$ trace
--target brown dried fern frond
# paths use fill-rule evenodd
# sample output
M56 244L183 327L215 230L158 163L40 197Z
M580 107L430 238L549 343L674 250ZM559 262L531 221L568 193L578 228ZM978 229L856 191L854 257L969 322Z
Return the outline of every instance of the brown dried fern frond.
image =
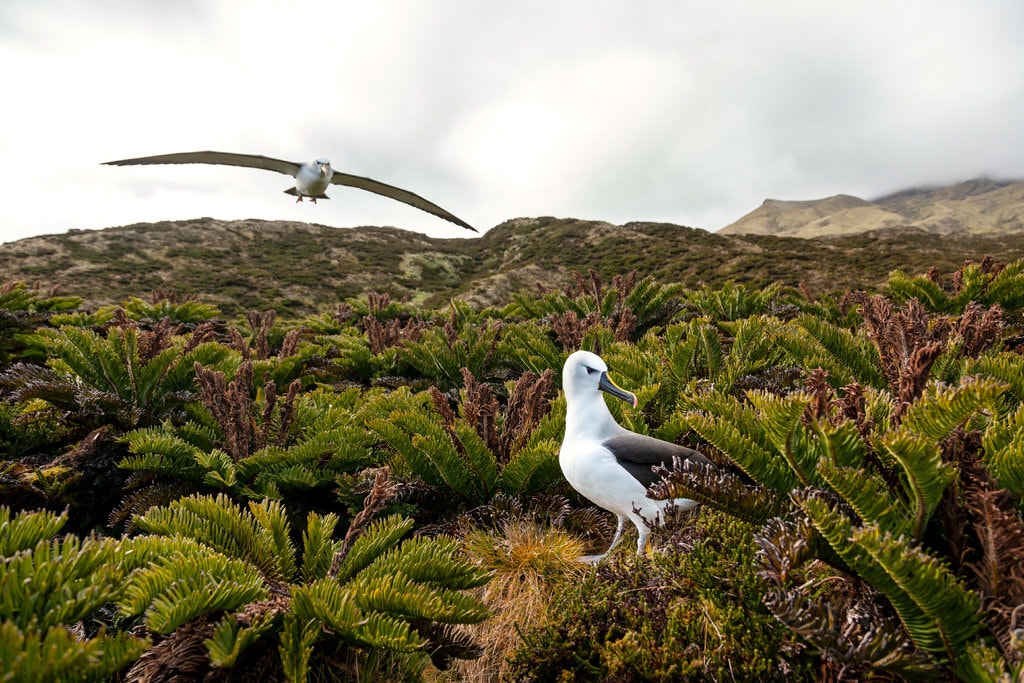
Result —
M894 418L897 422L912 402L920 396L927 382L931 366L946 348L946 341L952 327L950 319L945 316L930 316L917 299L911 298L905 308L896 308L882 295L869 296L864 291L848 292L841 303L844 309L851 303L858 304L865 331L877 349L889 390L898 399Z
M138 338L138 350L139 362L144 365L148 363L161 353L172 346L173 340L183 329L183 325L172 323L169 317L165 317L149 330L140 330Z
M229 337L228 346L239 353L244 361L249 361L252 357L251 349L240 332L235 327L229 328Z
M223 372L206 369L199 363L195 364L196 380L200 388L200 396L203 403L211 413L225 436L227 453L236 461L248 456L256 439L256 431L252 413L253 366L251 360L245 360L239 366L232 381L228 383Z
M858 383L854 382L842 388L842 395L832 400L832 405L835 409L837 418L854 422L863 439L867 439L874 425L874 419L867 413L864 389Z
M995 276L1004 269L1006 268L1006 264L1002 262L997 261L993 255L987 254L982 260L979 265L983 273Z
M386 309L390 304L392 300L390 294L372 291L367 294L367 300L368 310L370 314L375 316Z
M270 353L269 334L276 320L276 311L271 309L263 312L252 310L247 312L246 316L253 335L253 346L255 350L257 359L264 360L268 358Z
M442 419L442 423L448 427L453 425L458 417L449 400L448 396L444 393L435 385L432 385L427 389L435 409Z
M560 313L556 313L549 316L548 323L554 333L559 344L567 351L574 351L580 349L584 337L592 328L600 323L600 317L597 313L592 311L582 318L574 311L570 310Z
M470 424L492 452L498 450L497 418L500 408L491 388L487 384L479 382L467 368L461 368L464 385L465 397L462 407L463 416Z
M419 317L413 317L404 321L397 319L390 319L382 323L373 314L363 317L363 324L371 352L375 355L382 353L388 349L402 345L407 341L412 342L418 342L422 336L423 331L430 326Z
M1001 651L1008 661L1020 662L1024 657L1024 653L1013 646L1014 612L1024 604L1024 524L1011 496L1005 490L992 490L983 484L966 489L964 499L970 510L971 526L978 540L980 555L977 561L965 563L976 577L985 608L984 621L998 641Z
M805 390L812 398L802 419L805 424L815 421L825 420L829 418L831 404L835 395L827 380L828 372L821 368L815 368L806 378L804 382Z
M283 402L280 407L278 430L276 442L276 446L283 447L286 445L296 411L296 402L302 386L301 380L295 379L289 386Z
M550 369L546 369L540 376L528 371L517 380L509 397L501 432L496 449L499 463L503 464L520 449L543 418L550 412L551 406L548 397L554 382L555 373Z
M625 343L632 340L638 321L637 317L633 314L629 307L624 307L618 309L615 315L617 319L614 324L613 337L616 342Z
M927 383L930 369L933 364L945 349L945 343L941 341L930 341L914 349L906 359L899 370L898 389L896 394L897 404L893 414L893 419L897 424L915 400L921 396Z
M151 291L150 299L152 304L157 304L165 301L172 304L177 304L189 302L193 302L197 300L197 295L193 293L185 295L180 295L174 287L165 289L161 286Z
M204 343L215 340L217 336L217 328L215 324L211 322L203 322L196 326L192 331L191 335L183 348L183 352L187 354L194 350L199 346Z
M276 354L280 358L287 358L293 355L297 352L299 343L301 340L303 332L301 329L293 329L286 333L282 341L281 347Z
M620 274L613 277L612 284L617 293L618 306L624 305L626 298L632 293L636 286L638 275L638 271L634 268L631 272L624 276Z
M391 480L389 468L385 466L377 469L375 473L374 483L369 493L364 500L362 509L354 518L339 548L334 554L328 576L332 579L336 578L346 557L357 539L363 533L374 518L397 494L398 488Z
M887 677L877 678L890 673L896 673L910 680L922 680L929 675L937 676L942 669L927 654L914 647L902 628L900 621L888 612L874 593L861 583L834 577L832 586L821 596L821 586L814 584L790 588L776 587L765 595L764 604L777 619L820 651L822 659L827 663L828 681L893 680Z
M964 311L953 327L953 333L963 341L963 352L967 357L975 358L995 344L1004 328L1004 316L1002 307L998 304L986 309L976 302L972 301L967 304Z
M178 683L182 681L203 681L211 671L211 665L204 641L212 637L218 622L217 618L211 615L204 615L198 619L185 623L141 655L128 672L126 678L129 683Z

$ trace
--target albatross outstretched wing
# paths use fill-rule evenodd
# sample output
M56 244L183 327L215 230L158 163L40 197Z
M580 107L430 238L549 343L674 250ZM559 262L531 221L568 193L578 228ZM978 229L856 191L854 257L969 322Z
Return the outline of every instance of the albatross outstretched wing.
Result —
M368 178L335 171L332 178L331 183L360 189L390 198L414 207L470 230L476 232L475 228L439 206L412 192Z
M242 154L210 151L196 151L198 152L176 153L104 162L104 165L119 165L199 164L225 165L263 169L295 177L301 165L300 163L281 160L259 155Z

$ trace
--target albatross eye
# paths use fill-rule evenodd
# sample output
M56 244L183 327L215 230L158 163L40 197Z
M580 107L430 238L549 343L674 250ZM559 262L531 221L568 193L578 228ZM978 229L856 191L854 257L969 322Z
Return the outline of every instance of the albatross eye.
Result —
M585 367L586 370L588 375L590 375L594 374L598 372L596 369L589 367Z

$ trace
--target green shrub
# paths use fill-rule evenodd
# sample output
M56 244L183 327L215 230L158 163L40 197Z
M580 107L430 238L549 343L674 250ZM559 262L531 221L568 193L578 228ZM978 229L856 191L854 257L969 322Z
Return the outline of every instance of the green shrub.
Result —
M628 552L618 553L580 580L565 583L554 596L545 625L523 634L523 641L512 656L511 680L530 681L587 680L644 681L815 681L815 659L763 605L761 599L768 585L754 574L757 547L751 535L754 527L712 510L702 510L683 536L675 539L677 545L647 558L637 558Z

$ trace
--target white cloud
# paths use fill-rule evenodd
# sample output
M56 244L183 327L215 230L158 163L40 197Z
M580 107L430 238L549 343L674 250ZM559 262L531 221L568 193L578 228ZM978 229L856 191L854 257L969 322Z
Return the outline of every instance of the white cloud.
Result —
M493 5L460 0L271 3L12 0L0 6L0 60L5 66L5 125L0 136L0 177L7 199L0 210L0 241L66 229L202 216L301 220L341 226L390 224L439 236L464 236L459 228L389 200L344 188L332 189L332 202L296 206L283 193L287 177L234 168L99 166L102 160L205 148L257 153L297 160L327 155L338 168L409 188L484 229L516 216L555 215L613 220L662 220L716 229L756 207L764 197L809 198L844 192L872 196L916 184L953 181L981 174L1024 178L1024 46L1016 32L1024 22L1024 6L1014 0L827 3L799 0L771 3L743 0L709 3L648 0L629 4L604 0Z

